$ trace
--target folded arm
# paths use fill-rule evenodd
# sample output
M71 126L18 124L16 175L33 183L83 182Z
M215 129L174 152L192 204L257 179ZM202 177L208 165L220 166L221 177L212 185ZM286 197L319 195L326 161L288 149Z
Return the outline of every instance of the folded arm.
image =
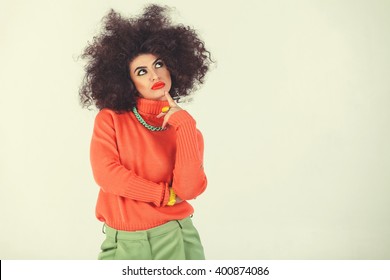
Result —
M128 169L120 163L115 130L114 121L110 111L106 110L101 110L96 117L90 151L90 157L93 173L96 183L100 186L103 191L116 195L121 196L140 201L153 203L159 207L164 206L168 202L169 196L168 183L156 183L142 178L133 171Z

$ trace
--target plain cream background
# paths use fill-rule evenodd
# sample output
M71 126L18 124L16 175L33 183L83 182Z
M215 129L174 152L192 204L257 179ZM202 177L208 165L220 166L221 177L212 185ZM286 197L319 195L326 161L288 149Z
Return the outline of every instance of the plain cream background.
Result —
M176 7L176 20L195 27L218 62L192 103L184 106L196 119L205 139L205 166L209 181L208 190L193 203L196 210L194 220L202 237L208 259L390 259L390 49L390 0L352 1L286 0L198 1L154 1ZM99 29L101 19L111 7L125 15L137 15L148 1L20 1L0 0L0 8L0 211L1 219L0 242L0 259L96 259L103 236L100 223L93 217L98 188L92 177L89 162L89 143L96 111L82 110L78 103L78 90L83 74L83 62L76 58Z

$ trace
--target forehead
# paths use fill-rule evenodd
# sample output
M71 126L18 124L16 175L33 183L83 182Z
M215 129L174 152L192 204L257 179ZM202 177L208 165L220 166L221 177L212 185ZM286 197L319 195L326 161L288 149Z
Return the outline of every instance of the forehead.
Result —
M139 66L149 66L153 64L156 60L158 58L156 55L152 54L141 54L137 56L130 62L130 68L133 69Z

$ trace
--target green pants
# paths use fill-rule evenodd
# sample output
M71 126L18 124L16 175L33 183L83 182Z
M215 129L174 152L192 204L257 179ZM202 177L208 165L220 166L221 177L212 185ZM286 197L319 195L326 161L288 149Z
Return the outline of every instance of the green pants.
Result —
M99 260L204 260L205 258L202 244L198 233L192 222L191 218L186 218L181 220L175 220L148 230L130 232L117 230L105 225L106 238L101 246L101 251L98 257Z

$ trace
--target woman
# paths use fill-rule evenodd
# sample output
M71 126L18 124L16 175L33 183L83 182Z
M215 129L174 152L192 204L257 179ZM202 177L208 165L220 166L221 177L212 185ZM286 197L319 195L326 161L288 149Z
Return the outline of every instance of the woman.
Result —
M95 120L90 152L93 175L100 189L96 207L96 217L104 223L105 238L98 259L204 259L204 252L198 233L191 220L194 209L187 201L195 198L205 191L207 182L203 167L203 138L190 114L179 107L172 97L179 98L187 95L198 85L202 84L206 73L211 62L210 55L193 29L180 25L173 25L166 15L167 8L154 5L149 5L140 17L127 19L112 10L104 19L104 29L86 48L82 57L87 59L86 74L80 90L81 103L85 108L94 105L100 110Z

